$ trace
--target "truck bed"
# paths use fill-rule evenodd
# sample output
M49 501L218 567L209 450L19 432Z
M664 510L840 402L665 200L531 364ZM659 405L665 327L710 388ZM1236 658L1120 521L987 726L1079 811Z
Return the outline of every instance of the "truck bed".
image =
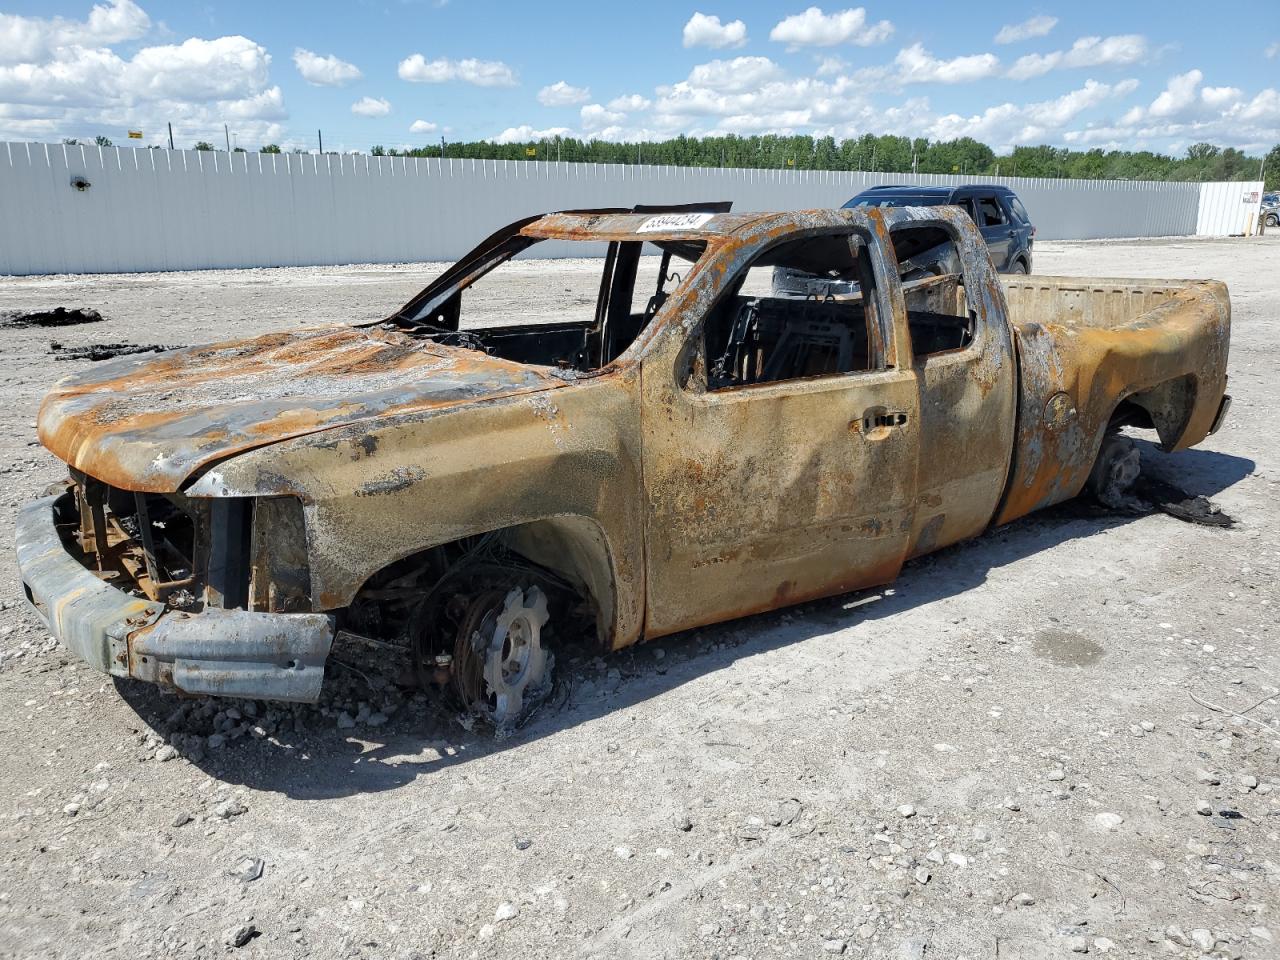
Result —
M1009 484L996 522L1005 522L1076 495L1085 483L1109 425L1120 423L1156 429L1162 448L1175 451L1199 443L1213 428L1223 396L1230 326L1230 305L1225 285L1217 281L1092 278L1033 276L1008 280L1004 286L1020 368L1017 433Z

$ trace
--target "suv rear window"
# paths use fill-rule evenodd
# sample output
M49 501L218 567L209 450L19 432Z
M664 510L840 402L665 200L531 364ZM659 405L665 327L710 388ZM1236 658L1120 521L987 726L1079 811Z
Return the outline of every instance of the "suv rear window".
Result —
M1025 208L1018 197L1011 195L1008 199L1010 208L1019 221L1025 224L1030 223L1030 218Z
M981 216L980 226L997 226L1006 222L1006 217L997 199L993 197L983 197L978 200L979 211Z

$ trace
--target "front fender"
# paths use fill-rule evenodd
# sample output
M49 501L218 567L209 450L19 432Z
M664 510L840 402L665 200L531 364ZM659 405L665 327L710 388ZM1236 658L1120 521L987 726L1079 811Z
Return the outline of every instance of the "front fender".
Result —
M463 537L559 517L582 517L598 527L606 542L614 588L612 639L619 646L637 636L643 622L643 522L637 377L624 369L547 393L474 404L431 415L358 425L298 438L244 454L216 466L187 491L191 496L297 496L303 503L314 609L322 612L347 606L368 578L397 560Z

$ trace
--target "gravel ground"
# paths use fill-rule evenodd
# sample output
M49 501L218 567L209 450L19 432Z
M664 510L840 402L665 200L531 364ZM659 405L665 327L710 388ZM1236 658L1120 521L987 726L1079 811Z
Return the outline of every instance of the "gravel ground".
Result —
M609 659L564 656L557 694L526 729L503 741L463 729L393 682L400 666L344 649L319 706L298 708L177 698L91 672L53 643L24 605L11 556L14 509L60 477L61 466L36 445L31 426L49 382L89 361L57 362L48 343L195 343L322 321L378 318L408 298L437 268L415 265L0 280L0 310L91 306L106 322L54 329L0 327L0 597L0 924L0 955L18 957L700 957L1035 958L1092 955L1182 957L1280 957L1280 699L1276 612L1280 538L1277 353L1280 348L1280 237L1259 239L1040 244L1036 268L1047 274L1221 277L1233 291L1232 419L1201 449L1167 458L1145 445L1147 468L1213 500L1239 521L1230 531L1190 525L1163 515L1117 517L1077 503L1054 509L910 565L893 587L692 632ZM592 263L518 264L514 284L492 291L489 307L550 312L569 278L592 291Z

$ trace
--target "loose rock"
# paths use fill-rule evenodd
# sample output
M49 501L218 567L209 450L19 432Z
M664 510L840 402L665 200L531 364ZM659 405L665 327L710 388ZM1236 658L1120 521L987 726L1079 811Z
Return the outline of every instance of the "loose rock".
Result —
M519 910L517 906L509 902L501 902L495 911L494 918L494 922L505 922L513 919L519 914Z
M245 923L229 928L224 935L224 942L229 946L236 948L243 947L260 933L252 923Z

